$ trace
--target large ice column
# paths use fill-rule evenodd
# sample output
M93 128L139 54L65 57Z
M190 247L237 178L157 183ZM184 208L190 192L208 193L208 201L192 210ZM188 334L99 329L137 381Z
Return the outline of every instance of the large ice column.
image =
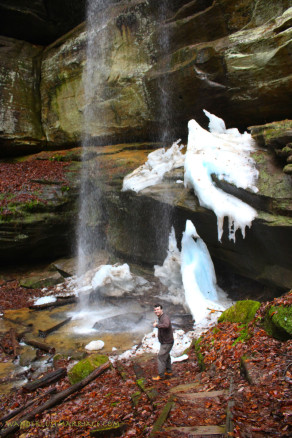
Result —
M213 263L206 245L198 234L195 227L189 219L186 223L186 228L182 239L181 262L181 269L182 277L185 293L185 300L194 318L196 323L200 322L211 312L207 308L215 309L220 309L221 307L218 303L218 296L216 286L216 277Z
M185 159L185 175L184 182L186 187L193 187L201 205L214 211L217 217L218 239L222 239L224 217L229 218L229 238L235 241L235 231L240 229L244 238L246 225L250 227L253 220L256 216L256 210L235 197L226 193L215 185L212 179L212 174L238 187L256 192L255 182L258 176L258 172L253 161L250 157L250 153L253 149L253 143L250 135L246 133L240 134L237 129L226 129L223 120L205 111L210 120L209 127L211 133L202 128L195 120L191 120L188 125L189 131L188 144Z

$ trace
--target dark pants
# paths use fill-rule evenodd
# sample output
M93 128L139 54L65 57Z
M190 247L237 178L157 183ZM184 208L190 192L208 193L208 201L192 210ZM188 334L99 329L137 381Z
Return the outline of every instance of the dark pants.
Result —
M170 352L173 346L173 342L172 344L161 344L160 346L160 350L158 354L158 373L161 377L164 376L165 370L166 372L170 372L172 371L171 364Z

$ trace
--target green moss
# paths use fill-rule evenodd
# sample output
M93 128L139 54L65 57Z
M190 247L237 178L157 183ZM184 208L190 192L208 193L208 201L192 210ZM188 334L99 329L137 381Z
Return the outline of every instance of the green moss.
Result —
M44 211L44 210L46 207L45 203L42 202L38 200L30 200L22 205L21 207L24 211L31 212L39 212Z
M200 338L199 338L195 341L194 346L198 363L199 367L201 371L204 371L206 367L204 361L204 357L201 351L201 343L202 339Z
M146 381L145 378L139 378L141 379L137 379L136 382L137 386L143 391L145 392L145 385Z
M292 306L285 307L283 306L272 306L266 314L264 321L264 327L268 334L273 337L280 340L284 341L292 338Z
M223 312L221 316L218 318L218 322L246 323L250 322L254 318L256 313L260 306L260 302L251 300L246 300L244 301L240 301L236 302L233 306Z
M250 339L251 335L246 324L244 324L240 326L241 328L238 338L234 341L232 345L234 346L239 342L243 343L249 339Z
M96 354L98 355L92 355L82 360L75 365L68 373L68 377L71 384L74 384L78 382L86 377L97 368L101 365L109 361L108 356Z

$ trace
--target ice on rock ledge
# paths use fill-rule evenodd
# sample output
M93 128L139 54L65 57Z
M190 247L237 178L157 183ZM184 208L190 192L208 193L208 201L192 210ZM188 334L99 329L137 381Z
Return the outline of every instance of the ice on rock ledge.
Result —
M154 151L149 154L147 162L135 170L124 178L122 191L132 190L138 193L140 191L147 187L158 184L162 181L165 173L175 168L182 167L184 164L184 155L180 152L184 145L179 145L181 140L177 140L167 151L163 148Z
M224 120L204 110L205 115L209 118L209 132L202 128L194 119L188 123L189 133L187 151L185 155L180 152L183 146L179 146L180 139L167 150L159 149L149 154L147 162L125 177L123 183L123 191L131 190L138 192L150 186L161 183L166 172L184 165L185 169L184 180L185 187L193 188L202 206L212 210L217 217L218 239L222 239L224 217L228 218L229 226L229 239L235 240L236 230L240 229L245 238L245 228L250 227L256 215L256 210L236 197L226 193L215 185L211 175L216 175L219 180L223 180L240 188L257 192L256 182L258 174L255 164L250 155L254 148L253 141L250 134L246 133L242 134L236 128L226 129Z
M187 150L185 157L185 171L184 182L185 186L193 188L201 205L214 211L217 217L218 239L222 239L224 216L229 219L229 239L234 240L237 228L241 230L244 238L246 226L250 227L252 222L256 216L256 210L247 204L217 187L212 179L212 174L240 188L257 191L255 184L258 174L255 164L249 155L253 148L253 142L251 137L248 133L240 134L237 129L226 130L224 121L204 110L210 121L209 126L211 132L205 131L195 120L191 120L188 125L189 131Z

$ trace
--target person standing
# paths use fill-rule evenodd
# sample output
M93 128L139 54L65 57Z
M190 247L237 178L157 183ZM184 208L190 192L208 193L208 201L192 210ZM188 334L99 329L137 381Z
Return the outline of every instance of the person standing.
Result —
M164 313L162 304L156 304L154 307L154 314L158 317L158 321L153 323L153 327L158 327L158 339L160 343L160 349L158 355L158 374L156 377L152 377L153 380L160 380L165 378L165 376L171 376L172 374L170 352L173 346L174 341L172 325L170 319L168 315Z

